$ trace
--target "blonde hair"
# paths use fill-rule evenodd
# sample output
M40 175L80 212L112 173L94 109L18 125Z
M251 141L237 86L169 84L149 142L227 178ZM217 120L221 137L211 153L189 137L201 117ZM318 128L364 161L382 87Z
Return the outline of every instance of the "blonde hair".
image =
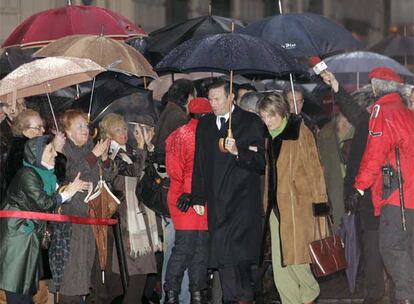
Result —
M14 136L23 136L23 131L29 127L30 127L30 123L29 122L30 118L37 117L38 117L43 120L38 112L31 109L26 109L19 113L13 121L11 129Z
M281 116L282 118L287 117L289 117L289 105L285 98L284 98L282 94L278 93L271 93L266 95L259 99L259 100L256 107L256 112L258 113L262 112L266 112L272 115L276 115L277 114Z
M112 129L116 126L122 126L127 127L127 123L125 121L124 117L121 115L113 113L110 113L105 116L99 124L100 134L100 139L104 139L108 138L108 133L111 133L111 129Z
M65 131L69 129L71 125L73 120L79 117L83 117L88 123L88 115L80 110L75 109L71 109L64 112L66 113L63 114L62 121L63 127Z

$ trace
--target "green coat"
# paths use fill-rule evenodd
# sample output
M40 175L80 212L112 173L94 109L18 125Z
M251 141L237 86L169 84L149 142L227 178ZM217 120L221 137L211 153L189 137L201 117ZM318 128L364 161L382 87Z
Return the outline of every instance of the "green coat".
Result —
M0 218L0 289L20 294L26 294L33 295L37 290L37 286L39 278L41 250L40 243L45 224L41 221L25 219L11 218ZM32 168L24 167L17 172L8 189L5 199L0 205L0 209L5 210L19 210L24 211L47 212L54 210L57 204L61 199L60 195L49 196L43 189L43 183L39 175ZM29 163L34 164L34 159L26 159Z

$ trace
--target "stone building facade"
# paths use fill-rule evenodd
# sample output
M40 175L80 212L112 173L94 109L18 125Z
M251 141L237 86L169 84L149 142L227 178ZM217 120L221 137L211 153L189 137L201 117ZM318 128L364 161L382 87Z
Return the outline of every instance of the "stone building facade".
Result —
M118 12L139 25L148 33L171 23L204 14L208 14L210 1L213 14L241 19L247 23L279 12L279 0L148 0L0 0L0 43L7 37L16 26L29 16L40 11L65 5L69 2L73 4L84 4L102 6ZM359 34L368 46L380 40L385 36L392 25L407 24L411 30L414 20L414 0L280 0L283 13L294 12L303 12L307 11L322 14L343 24L349 29Z

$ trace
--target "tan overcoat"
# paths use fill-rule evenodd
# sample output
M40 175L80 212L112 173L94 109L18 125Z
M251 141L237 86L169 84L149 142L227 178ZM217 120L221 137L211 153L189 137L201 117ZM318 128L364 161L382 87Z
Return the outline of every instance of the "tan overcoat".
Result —
M308 249L308 244L315 239L314 232L315 223L312 211L312 203L317 202L327 202L327 197L323 170L320 163L316 145L314 138L310 130L302 123L300 127L300 132L298 140L283 140L280 153L277 162L277 170L278 174L277 185L277 201L280 214L280 230L283 265L302 264L306 264L310 263L310 259ZM324 223L321 230L324 231Z

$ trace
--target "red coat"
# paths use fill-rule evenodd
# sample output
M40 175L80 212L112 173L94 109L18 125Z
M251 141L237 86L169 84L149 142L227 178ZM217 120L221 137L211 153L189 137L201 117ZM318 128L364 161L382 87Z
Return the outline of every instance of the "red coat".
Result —
M176 206L177 199L184 193L191 193L191 189L193 168L195 147L195 136L198 120L192 118L187 124L179 128L169 135L166 141L166 163L167 173L170 178L170 186L167 197L168 205L174 226L176 230L208 230L207 217L207 207L205 207L205 212L203 216L197 215L191 206L186 213L179 210Z
M403 180L405 207L409 209L414 209L414 113L403 104L399 94L395 93L391 93L379 98L371 108L371 117L369 123L369 134L366 148L360 166L359 172L355 180L354 188L363 190L371 188L373 204L374 204L375 215L380 215L382 205L388 204L399 206L399 190L394 191L387 199L382 199L382 167L389 162L396 170L395 147L398 144L400 151L400 161Z

